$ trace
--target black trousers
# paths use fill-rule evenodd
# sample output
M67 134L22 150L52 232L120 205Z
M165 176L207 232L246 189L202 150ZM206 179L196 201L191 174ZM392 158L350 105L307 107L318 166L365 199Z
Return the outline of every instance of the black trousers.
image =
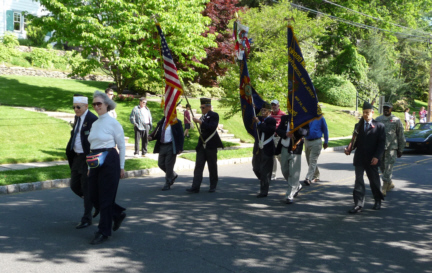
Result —
M108 154L102 166L90 170L89 181L90 197L95 207L100 210L100 219L98 227L98 231L105 236L110 236L113 222L113 220L118 219L120 215L125 209L117 204L115 202L120 176L120 161L118 152L114 149L113 149L108 152Z
M253 156L252 162L253 170L260 182L260 193L267 194L268 194L271 177L273 168L274 160L274 156L267 156L264 152L264 151L260 149L258 150L258 154L254 153Z
M174 178L177 174L174 172L174 168L176 160L177 155L173 154L173 150L172 143L164 144L161 143L160 148L158 159L158 164L159 168L163 170L166 173L165 178L166 181L165 184L170 185Z
M81 222L86 223L92 223L92 210L93 206L90 198L88 184L88 175L87 177L88 167L86 161L86 154L81 154L79 155L75 155L71 168L71 176L70 187L73 192L78 196L83 199L84 207L84 213L81 219Z
M148 136L148 132L150 128L150 126L148 125L143 125L145 126L145 130L141 131L140 129L139 131L137 127L134 127L135 137L135 154L139 154L139 145L141 141L141 147L142 155L146 154L147 152Z
M380 178L378 170L378 165L368 165L364 166L360 165L361 166L355 166L355 184L353 192L353 197L355 205L363 207L365 200L365 183L363 178L365 170L369 180L372 193L375 200L376 201L384 200L384 198L381 191L381 187Z
M211 189L215 189L217 185L218 180L217 157L217 148L212 148L212 149L200 147L197 151L196 158L193 181L192 186L193 189L200 189L203 177L203 173L206 162L208 166L209 171L210 187Z

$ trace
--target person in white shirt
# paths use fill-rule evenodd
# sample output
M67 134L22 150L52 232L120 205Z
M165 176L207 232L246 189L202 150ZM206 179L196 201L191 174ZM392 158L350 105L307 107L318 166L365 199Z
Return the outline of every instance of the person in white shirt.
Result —
M95 91L92 104L99 117L97 121L93 123L92 129L88 138L92 154L97 153L103 153L102 157L105 156L103 164L95 168L90 168L89 175L89 187L91 200L96 208L100 210L100 219L97 232L95 234L94 239L89 243L96 244L104 242L111 234L111 229L114 231L118 230L122 222L126 216L124 212L125 208L118 205L115 201L120 178L124 178L125 148L124 131L119 122L108 114L108 111L115 108L116 104L103 92ZM114 148L117 145L119 152Z
M141 140L142 144L141 150L144 157L147 152L147 148L149 131L151 130L152 126L152 117L149 108L145 105L147 105L147 101L145 97L141 97L139 105L134 107L131 113L130 118L130 122L134 125L135 139L135 150L134 155L137 156L139 155L139 143Z

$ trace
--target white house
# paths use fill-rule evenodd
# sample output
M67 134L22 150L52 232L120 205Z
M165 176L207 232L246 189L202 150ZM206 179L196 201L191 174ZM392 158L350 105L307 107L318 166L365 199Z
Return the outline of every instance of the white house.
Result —
M33 0L0 0L0 37L4 35L7 30L13 33L19 38L26 38L26 19L22 12L26 12L36 16L40 16L48 14L40 4L40 3Z

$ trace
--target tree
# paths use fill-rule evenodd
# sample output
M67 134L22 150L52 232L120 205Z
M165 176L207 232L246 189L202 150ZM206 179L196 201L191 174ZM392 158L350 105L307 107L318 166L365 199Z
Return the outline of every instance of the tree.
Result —
M202 36L211 20L201 14L205 7L206 0L137 0L133 1L121 0L93 0L84 5L79 1L73 0L38 0L52 13L48 16L42 17L39 21L46 29L55 31L51 40L60 43L66 42L72 46L78 46L83 49L80 53L86 60L73 68L72 75L84 76L97 69L101 69L114 78L120 95L133 79L140 78L149 83L156 83L152 86L163 87L163 71L160 61L160 42L155 25L151 17L155 14L160 15L159 20L176 63L185 69L179 71L180 78L194 78L197 73L192 67L207 67L199 61L207 56L204 48L216 47L214 34Z
M204 86L217 86L217 77L225 74L227 68L218 64L223 63L232 62L233 58L232 58L234 50L232 36L232 30L228 30L228 25L233 18L236 12L243 8L236 7L239 1L237 0L212 0L206 5L206 9L203 11L203 15L209 17L212 21L207 31L202 35L206 36L211 34L216 36L217 47L206 48L207 57L200 61L208 67L206 68L195 68L198 73L197 79L198 83Z

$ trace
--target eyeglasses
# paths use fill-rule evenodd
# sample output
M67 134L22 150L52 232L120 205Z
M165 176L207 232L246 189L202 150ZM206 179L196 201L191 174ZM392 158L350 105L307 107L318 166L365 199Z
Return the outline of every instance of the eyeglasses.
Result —
M80 108L81 110L81 106L74 106L71 108L75 109L75 108L79 110Z
M102 104L102 102L94 102L96 103L92 103L93 107L97 107L96 106L100 107Z

